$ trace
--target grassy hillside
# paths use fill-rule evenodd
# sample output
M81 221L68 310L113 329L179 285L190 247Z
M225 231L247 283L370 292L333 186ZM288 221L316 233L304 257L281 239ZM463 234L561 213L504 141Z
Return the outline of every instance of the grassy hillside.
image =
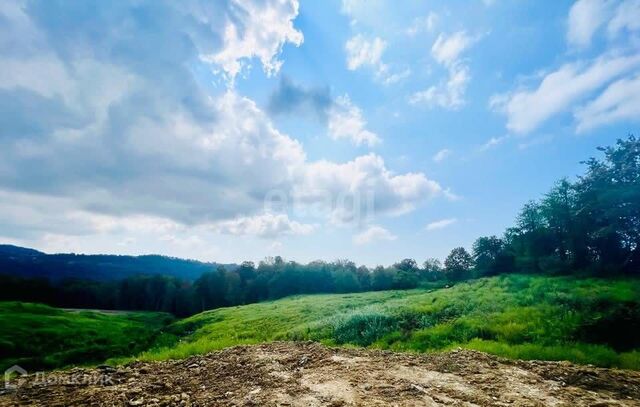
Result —
M73 364L83 364L98 363L115 356L133 355L149 347L161 329L173 320L172 316L163 313L131 312L66 311L38 304L11 302L0 302L0 372L14 364L18 364L29 370L58 368Z
M229 346L276 340L314 340L333 345L364 346L404 351L422 352L462 347L480 350L512 358L562 360L606 366L640 369L640 279L606 279L509 275L482 279L439 290L420 290L298 296L270 302L213 310L174 323L166 333L159 337L154 347L139 356L146 360L180 358Z

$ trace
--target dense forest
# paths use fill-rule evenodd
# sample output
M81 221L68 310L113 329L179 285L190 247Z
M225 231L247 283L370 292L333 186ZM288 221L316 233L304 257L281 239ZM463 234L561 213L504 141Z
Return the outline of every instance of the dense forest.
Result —
M187 280L195 280L204 272L214 270L222 264L214 263L208 263L165 256L155 255L130 256L124 255L92 254L47 254L36 250L9 245L0 245L0 269L4 273L22 277L40 277L53 280L78 279L105 281L123 279L130 276L141 274L158 274L176 277ZM229 269L233 269L235 264L222 265Z
M640 275L640 142L632 135L610 147L599 148L603 156L585 161L586 172L574 180L561 179L541 199L526 203L512 226L501 236L484 236L477 239L469 252L463 247L454 248L442 264L438 259L430 259L419 265L414 259L405 259L389 267L378 266L372 270L347 260L338 260L333 262L315 261L305 265L277 257L265 259L258 264L245 262L238 266L210 266L198 269L198 277L193 279L153 268L153 264L142 274L129 275L118 280L63 278L53 280L40 276L33 277L17 276L6 268L0 269L0 300L16 300L38 302L63 307L166 311L179 316L189 315L208 309L278 298L295 294L343 292L414 288L430 284L449 284L472 278L508 273L582 274L587 275L610 276L623 274ZM40 268L56 267L55 263L37 263Z

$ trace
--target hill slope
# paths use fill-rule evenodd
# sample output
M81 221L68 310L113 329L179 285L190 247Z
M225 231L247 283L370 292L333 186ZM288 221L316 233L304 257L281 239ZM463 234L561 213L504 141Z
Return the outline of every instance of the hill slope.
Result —
M139 312L107 312L83 310L79 311L62 310L38 304L11 302L0 302L0 372L15 364L29 370L58 368L70 365L99 363L110 357L130 355L146 349L162 328L174 319L171 315L163 313Z
M188 280L195 280L203 273L215 270L221 264L215 263L208 263L157 255L128 256L124 255L113 255L57 254L47 254L36 250L9 245L0 245L0 273L21 277L41 277L56 280L68 278L86 279L101 281L122 279L133 275L144 274L157 274L166 275ZM233 269L238 266L227 263L226 268Z
M286 298L276 301L213 310L176 322L158 340L152 349L140 355L142 360L160 360L185 357L235 345L260 343L276 340L313 340L332 345L353 345L395 350L424 352L459 347L480 350L506 357L524 359L567 360L598 365L640 369L640 279L608 279L507 275L463 283L447 289L373 292L352 294L311 295Z

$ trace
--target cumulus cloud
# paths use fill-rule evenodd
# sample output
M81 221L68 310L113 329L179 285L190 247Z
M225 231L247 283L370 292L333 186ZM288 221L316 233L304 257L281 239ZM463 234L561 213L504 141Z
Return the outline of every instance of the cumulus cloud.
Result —
M197 27L188 15L189 7L180 12L161 2L143 3L135 14L133 6L103 4L104 13L90 13L77 3L35 3L18 10L27 39L34 38L26 49L4 49L0 57L3 65L9 67L0 78L0 109L6 112L13 96L20 92L27 105L14 105L16 119L7 131L22 128L20 115L49 117L58 111L46 108L52 104L71 112L76 120L47 120L28 132L15 131L1 136L3 165L0 181L5 188L21 189L32 193L73 195L81 207L116 214L142 211L188 223L199 222L254 211L262 206L261 194L290 181L290 169L305 160L300 144L276 131L252 101L229 91L215 99L208 97L185 66L189 58L198 58L204 50L213 51L208 44L200 51L201 34L190 37L189 32ZM75 35L69 35L47 18L66 14L89 13L87 25L69 24ZM144 12L151 15L165 15L166 19L156 35L146 39L142 22ZM91 25L102 31L102 44L89 48L81 47L93 33ZM41 61L55 68L52 73L58 80L42 81L43 73L36 68ZM115 32L121 17L129 20L128 31ZM228 205L220 196L234 200L234 206ZM211 31L211 42L222 39ZM44 111L31 111L34 106ZM49 10L60 6L65 10ZM46 182L39 174L47 174Z
M332 199L329 216L334 223L353 222L372 215L399 215L412 211L418 204L432 198L440 196L449 197L449 193L436 182L428 178L422 173L395 174L386 167L383 159L375 154L369 154L341 164L323 160L310 163L305 168L302 181L295 186L294 195L299 202L312 203Z
M367 123L364 118L361 109L354 105L346 94L337 98L332 106L328 109L328 128L329 136L333 139L339 139L344 138L349 140L356 145L366 145L370 147L380 143L381 139L378 135L366 129Z
M514 133L527 133L537 128L548 119L557 114L568 110L577 102L581 101L613 80L639 67L640 63L640 55L619 56L605 55L587 64L574 63L566 64L556 70L545 75L536 89L522 89L509 94L497 95L492 97L490 104L495 110L506 115L507 119L507 128Z
M425 104L431 107L435 106L439 106L446 109L456 110L463 106L465 102L464 97L465 91L470 80L469 69L464 65L451 66L448 71L449 75L446 82L431 86L425 90L416 92L409 97L409 103L416 105Z
M277 57L285 43L289 42L297 47L303 43L303 34L293 26L293 21L298 14L299 5L297 0L289 1L232 1L223 24L222 47L215 52L201 54L201 58L219 65L232 80L241 71L247 60L255 57L259 59L266 73L270 76L278 72L283 62ZM199 4L185 7L196 14L200 24L209 25L220 24L219 10Z
M370 66L377 70L383 69L384 65L381 59L387 44L380 38L376 37L372 39L365 38L362 34L358 34L347 41L345 45L345 49L347 53L347 66L349 70L355 70L363 66Z
M425 229L428 231L431 231L443 229L456 223L458 219L454 218L445 218L447 219L443 219L436 221L432 222L426 225Z
M393 10L393 5L380 1L343 0L341 12L349 17L351 26L354 30L354 34L345 42L346 64L348 69L352 71L366 69L373 72L374 78L378 83L388 86L401 82L411 76L412 70L405 64L398 64L394 62L383 61L383 55L389 47L389 42L378 34L384 32L380 29L389 23L387 16Z
M384 84L389 85L396 83L409 77L412 71L408 68L400 71L392 72L389 66L382 61L382 55L387 46L387 42L378 37L368 38L361 34L357 34L348 40L345 45L345 50L347 54L347 68L353 71L362 68L367 67L373 70L376 78Z
M312 233L317 227L311 224L305 224L292 220L285 214L280 214L264 213L264 214L248 217L241 217L232 220L221 222L213 226L214 230L233 235L245 235L256 236L264 238L274 238L285 235L304 235Z
M462 53L470 47L478 39L468 35L465 31L459 31L448 36L441 33L433 44L431 51L432 57L447 70L448 76L447 80L436 85L433 85L424 90L416 92L410 96L409 101L412 104L425 104L432 107L436 105L446 109L457 110L465 104L464 95L470 79L469 68L461 59Z
M353 242L357 245L364 245L378 241L392 241L397 239L397 236L392 234L391 232L384 228L380 226L376 225L371 225L366 229L353 237Z
M464 31L460 31L448 36L440 34L433 45L431 50L433 58L442 65L449 66L453 65L458 61L461 54L472 45L475 40Z
M257 59L269 75L279 69L279 52L286 41L297 45L302 39L291 23L297 12L297 1L213 2L190 1L177 4L168 1L98 2L89 7L79 2L13 2L0 4L0 113L4 121L0 133L0 191L3 195L0 213L3 235L8 237L129 232L122 222L143 231L146 223L183 228L209 228L222 232L270 237L280 234L303 234L310 226L279 214L266 214L264 199L271 191L302 192L307 204L325 204L308 192L315 186L326 187L337 195L350 193L369 180L381 200L374 205L386 213L404 212L443 189L423 174L391 174L380 157L364 156L347 163L309 162L300 142L279 131L255 102L231 89L213 94L201 83L201 70L219 71L225 77L234 78L248 61ZM363 144L374 140L357 122L344 119ZM188 240L190 235L182 229L161 234ZM346 110L364 122L360 111L348 104ZM338 184L323 184L327 178Z
M347 94L333 98L328 87L307 88L285 78L280 81L278 88L271 94L268 109L273 114L302 114L311 115L327 127L329 137L335 140L345 139L358 146L364 145L370 147L380 143L381 139L378 135L367 129L367 122L361 109L352 102Z

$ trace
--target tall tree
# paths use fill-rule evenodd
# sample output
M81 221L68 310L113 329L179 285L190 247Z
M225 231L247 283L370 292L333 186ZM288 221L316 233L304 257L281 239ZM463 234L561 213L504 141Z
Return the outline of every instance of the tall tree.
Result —
M478 276L488 276L498 274L505 270L501 270L499 261L503 253L504 247L504 242L499 238L495 236L488 237L481 237L476 240L473 245L473 258L475 265L475 271Z
M618 140L616 145L598 149L604 153L604 158L600 160L592 158L585 162L587 166L587 173L579 179L576 187L578 192L581 213L588 218L590 227L588 238L593 261L603 268L613 270L620 268L632 271L640 270L640 140L630 135L626 140Z
M453 281L459 281L469 277L473 266L473 260L470 254L462 247L458 247L453 249L444 262L445 267L445 271L447 278Z
M443 276L443 268L442 264L439 259L433 258L428 258L423 264L422 272L420 277L428 281L435 281L441 279Z

